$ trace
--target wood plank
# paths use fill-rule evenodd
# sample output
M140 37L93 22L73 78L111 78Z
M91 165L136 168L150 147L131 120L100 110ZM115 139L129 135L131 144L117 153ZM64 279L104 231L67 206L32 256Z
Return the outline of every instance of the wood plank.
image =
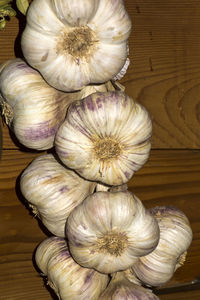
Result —
M132 21L133 27L132 33L129 40L131 64L126 75L122 81L126 89L126 93L143 104L151 114L154 126L152 141L152 148L188 148L199 149L200 145L199 125L199 117L200 105L198 96L200 91L200 55L199 51L200 43L200 2L197 0L187 1L189 0L170 0L166 1L156 0L136 0L138 1L125 0L125 4ZM21 33L24 24L20 20L20 30L18 30L18 21L14 18L12 18L0 35L0 62L20 55L20 48L18 31ZM16 148L19 146L10 139L8 130L4 128L3 131L5 148Z
M52 299L49 293L43 285L43 281L37 272L32 261L34 250L38 243L46 237L46 233L39 225L36 219L33 218L25 206L19 190L19 176L21 172L31 161L35 157L42 154L37 154L22 152L15 150L4 150L0 164L0 269L0 286L1 294L0 299L10 300L43 299L48 300ZM133 192L144 201L144 206L149 207L160 205L173 205L183 210L190 220L194 236L192 244L189 250L185 265L177 271L167 287L189 282L199 277L200 263L200 242L199 235L200 221L199 217L200 205L199 199L200 193L200 151L173 150L169 151L159 150L153 150L149 160L144 167L139 171L135 175L129 183L129 190ZM168 299L180 299L172 295ZM165 299L164 294L159 297Z
M198 96L200 88L200 55L199 51L200 41L199 28L200 30L200 5L199 1L175 0L162 1L158 0L138 0L136 1L125 1L127 8L132 20L133 26L132 34L129 41L130 51L130 59L131 63L127 73L122 81L126 88L126 92L135 99L142 103L149 111L153 120L154 128L152 140L153 148L199 148L199 98Z
M160 300L191 300L189 299L195 300L199 300L200 298L200 290L196 290L194 291L188 291L176 293L169 294L163 295L159 295Z
M46 236L39 226L37 220L32 217L21 200L16 182L18 182L18 177L21 172L37 154L23 153L16 151L4 151L2 154L2 159L0 163L0 214L1 218L0 225L0 288L1 292L0 299L4 300L41 299L52 299L49 293L43 286L42 280L35 268L33 262L33 256L34 250L39 242L45 238Z

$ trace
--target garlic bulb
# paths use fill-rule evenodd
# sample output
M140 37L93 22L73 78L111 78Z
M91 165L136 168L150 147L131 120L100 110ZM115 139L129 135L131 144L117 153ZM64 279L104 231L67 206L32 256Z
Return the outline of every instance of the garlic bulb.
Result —
M55 141L56 151L62 162L70 168L75 169L80 175L89 180L99 181L109 185L120 185L127 182L137 170L141 168L148 158L150 150L150 139L152 131L152 124L149 114L143 106L135 102L131 98L120 91L115 92L95 93L79 101L73 102L70 106L65 120L61 125L56 135Z
M30 6L27 15L27 23L23 33L21 43L24 56L30 65L38 70L49 84L60 90L67 91L78 90L91 83L102 83L111 79L117 75L124 67L128 53L127 40L130 34L131 28L131 22L126 11L122 0L103 0L99 1L95 0L47 0L43 1L39 0L34 0Z
M151 286L159 286L169 281L173 275L176 269L181 266L184 262L187 250L191 243L192 239L192 231L188 220L184 213L176 208L170 207L156 207L150 210L152 216L156 217L160 230L160 239L158 245L154 251L147 255L139 258L139 260L134 264L132 268L135 273L140 280L144 283Z
M55 134L61 122L63 121L66 114L66 110L70 103L78 99L81 99L97 91L103 92L112 91L118 88L113 85L110 81L100 85L90 85L78 92L72 93L63 93L49 86L44 80L39 73L28 66L25 62L20 59L13 59L0 65L0 89L2 97L0 104L2 105L2 113L8 126L13 129L16 136L21 143L22 144L29 148L40 150L48 149L52 147L54 142Z
M159 300L159 298L154 294L153 294L151 290L143 287L137 284L131 282L125 278L123 272L117 272L117 273L113 275L112 279L108 286L105 290L101 295L98 300L150 300Z
M139 257L151 252L157 245L159 238L159 228L157 222L154 217L147 212L138 198L127 191L128 192L97 192L90 195L78 206L72 212L68 218L66 229L66 233L68 238L70 251L75 261L84 267L93 268L102 273L112 273L117 271L124 270L131 266L137 261Z
M52 154L48 154L35 158L32 162L25 170L22 174L20 180L20 184L22 193L27 200L34 213L38 216L49 231L55 235L62 237L65 237L65 226L66 220L73 209L87 197L91 193L92 193L96 185L95 183L84 180L71 170L69 170L64 167L54 158Z
M89 300L87 299L97 300L101 292L106 288L108 281L108 276L87 268L83 268L76 263L72 258L68 250L67 244L65 239L57 237L52 237L46 239L40 243L36 250L35 259L37 265L42 272L48 279L48 283L51 288L53 288L59 299L66 300Z
M40 150L51 148L53 145L55 134L60 124L65 116L68 105L72 102L66 93L60 92L49 86L44 80L39 73L31 68L24 62L20 59L14 59L4 67L0 75L0 84L1 94L4 101L2 102L3 110L7 123L11 126L12 122L12 127L17 138L20 142L22 144L29 148Z

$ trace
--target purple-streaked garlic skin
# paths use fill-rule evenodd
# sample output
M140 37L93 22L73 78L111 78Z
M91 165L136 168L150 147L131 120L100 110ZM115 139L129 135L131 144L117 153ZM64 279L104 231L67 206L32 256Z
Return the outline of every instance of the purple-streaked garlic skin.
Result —
M37 150L44 150L53 147L55 135L60 124L64 119L68 105L72 102L66 93L63 93L49 86L38 72L30 67L22 59L13 59L5 66L0 74L0 79L1 93L4 103L9 109L10 118L8 122L9 127L13 130L17 138L21 144L29 148Z
M64 238L54 237L46 238L46 239L40 243L36 250L35 257L36 263L39 269L42 271L43 275L47 276L48 282L51 288L53 288L59 299L66 300L85 300L92 299L97 300L99 296L105 289L107 285L109 280L108 276L97 272L95 270L83 268L74 261L71 256L69 252L66 240Z
M105 291L100 296L99 300L159 300L159 298L154 294L153 294L151 290L129 281L124 275L123 272L119 272L115 274L114 275Z
M188 219L186 215L182 211L175 207L171 206L162 206L160 207L155 207L150 210L151 215L155 217L158 222L161 233L161 237L166 238L166 243L168 239L167 244L170 248L168 253L177 257L177 259L188 249L192 241L193 236L191 227Z
M158 244L154 251L147 255L142 257L134 264L132 268L138 278L145 284L151 286L160 286L168 282L172 277L177 268L178 268L184 263L187 252L192 240L192 230L188 219L183 212L178 209L174 207L166 206L159 207L155 207L149 210L152 216L157 220L160 230L160 239Z
M150 141L152 130L152 123L149 114L143 106L137 103L127 95L120 91L113 91L115 92L95 93L79 101L73 102L69 107L66 118L58 130L56 135L55 142L56 151L62 162L88 180L98 181L108 185L121 185L131 179L134 173L142 167L147 160L149 156L151 146Z
M38 216L49 231L53 234L61 237L65 237L65 224L68 217L75 207L83 201L87 196L93 192L96 185L96 183L85 180L79 176L72 170L67 169L56 160L52 154L47 154L36 157L23 172L20 178L20 182L21 192L28 202L34 213Z
M159 230L157 222L145 209L139 199L127 191L122 192L97 192L90 195L78 206L72 212L67 220L66 235L68 238L70 251L74 259L81 265L88 268L93 268L100 272L108 274L126 269L130 267L142 256L154 250L158 243L159 237Z

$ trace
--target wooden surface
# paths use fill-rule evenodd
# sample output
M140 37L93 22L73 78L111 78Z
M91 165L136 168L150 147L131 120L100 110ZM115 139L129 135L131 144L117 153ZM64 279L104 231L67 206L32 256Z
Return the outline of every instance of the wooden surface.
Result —
M146 207L150 207L158 205L173 205L183 210L190 220L194 236L185 265L176 272L173 278L166 287L178 286L177 290L164 290L164 293L159 295L161 300L200 299L200 293L199 288L193 289L191 282L200 279L200 130L200 102L200 2L196 0L167 0L124 0L133 24L133 29L129 43L131 64L126 75L122 81L126 89L126 93L141 102L149 111L152 117L154 127L152 141L152 151L148 162L133 178L129 183L129 189L141 199ZM43 280L35 268L33 257L35 247L46 236L44 231L37 220L33 218L27 209L19 190L19 176L22 171L34 157L41 154L22 150L15 138L9 131L6 126L2 124L3 148L0 166L0 300L25 300L39 299L50 300L54 296L44 287ZM0 33L0 63L15 56L20 56L19 37L24 23L14 18L7 25L5 30ZM189 284L189 288L185 292L184 287Z

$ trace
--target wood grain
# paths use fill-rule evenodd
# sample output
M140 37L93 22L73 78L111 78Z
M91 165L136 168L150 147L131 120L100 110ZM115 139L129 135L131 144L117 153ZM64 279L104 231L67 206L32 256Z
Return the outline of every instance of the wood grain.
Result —
M144 0L142 1L126 1L127 9L132 19L133 29L131 37L129 41L130 49L130 57L131 63L127 73L123 80L127 93L140 102L148 109L152 117L154 126L153 137L152 139L154 148L199 148L200 144L200 127L199 120L200 104L198 95L200 90L200 36L199 32L200 26L200 1L174 0L163 1L157 0L150 1Z
M175 293L164 295L160 296L159 294L159 298L162 300L188 300L192 299L195 300L199 300L200 298L200 291L198 290L194 290L196 291L190 291Z
M152 148L189 148L198 149L200 146L200 126L199 122L200 104L198 95L200 91L200 26L200 2L196 0L170 0L166 1L156 0L125 0L126 7L132 21L133 27L132 33L129 40L130 56L131 63L127 73L122 81L126 89L127 94L143 104L148 110L152 117L154 128L152 140ZM21 55L20 44L20 36L24 26L24 21L17 22L16 18L12 18L0 35L0 62ZM17 148L19 145L9 138L8 132L5 128L3 131L5 148Z
M187 256L186 264L176 272L170 282L163 288L184 285L200 278L200 204L199 200L200 194L200 102L199 98L200 90L200 4L199 0L125 0L126 7L132 21L133 29L129 41L130 56L131 63L127 73L121 82L125 87L126 93L144 105L150 113L153 123L152 150L149 160L143 168L139 170L129 183L129 189L139 197L147 208L159 205L174 205L183 211L189 218L193 232L193 240ZM44 154L24 149L5 125L1 124L3 144L3 150L0 165L0 300L31 300L36 299L49 300L54 298L52 293L44 286L44 282L34 264L34 251L38 243L46 237L48 233L45 229L29 212L19 189L19 176L22 171L34 157ZM7 24L5 30L0 32L0 62L17 57L22 57L20 46L20 36L25 25L24 18L12 18ZM161 300L200 299L200 289L189 291L177 291L159 295Z
M32 217L25 205L19 189L19 176L23 169L38 155L43 155L43 153L35 154L28 153L15 150L4 150L0 166L0 271L0 299L19 300L26 300L28 294L28 299L52 299L49 293L43 285L43 280L39 276L34 266L33 259L34 250L39 242L45 238L47 233L40 225L37 220ZM184 266L177 270L173 278L165 287L170 287L176 285L184 284L200 277L200 237L199 233L200 223L199 215L200 207L199 197L200 193L200 151L172 150L153 150L149 160L143 168L137 172L129 183L129 190L135 193L143 202L147 208L159 205L174 205L183 211L188 217L191 223L194 236L193 241L189 250L186 262ZM165 295L161 295L159 299L166 299ZM168 299L179 299L172 295Z

